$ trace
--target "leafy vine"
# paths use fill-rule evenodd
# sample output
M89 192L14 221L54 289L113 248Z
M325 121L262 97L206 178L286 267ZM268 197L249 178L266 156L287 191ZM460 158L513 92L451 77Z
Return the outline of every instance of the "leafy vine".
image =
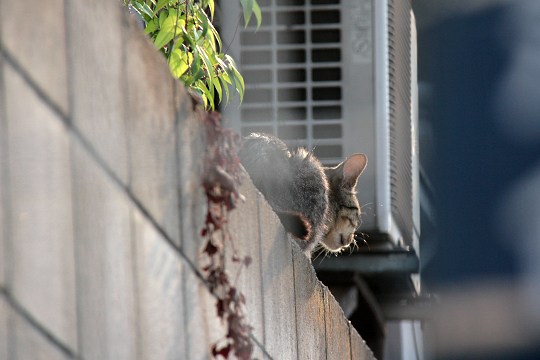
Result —
M222 52L222 42L219 34L212 22L215 10L215 0L124 0L124 4L134 11L144 23L144 32L149 35L154 45L166 58L172 75L183 83L202 98L206 108L214 109L216 104L220 103L224 97L229 102L230 94L229 86L235 89L242 101L245 88L244 81L232 57ZM243 10L245 24L249 24L253 14L259 27L261 23L261 10L256 0L240 0Z
M222 128L219 112L208 112L203 120L206 131L207 147L205 161L203 185L208 199L208 208L205 225L200 234L207 240L202 250L209 262L203 269L205 279L210 290L217 299L216 308L218 317L225 322L227 329L225 337L212 345L211 351L215 358L219 355L227 359L232 352L239 359L246 360L250 359L253 351L253 344L250 337L252 328L247 322L244 312L246 300L244 294L236 288L225 270L226 260L224 246L227 242L232 249L232 261L240 264L240 269L249 266L252 260L249 256L239 257L233 243L228 227L229 211L233 210L241 197L238 190L241 178L241 169L237 151L240 144L240 139L238 135L229 129Z

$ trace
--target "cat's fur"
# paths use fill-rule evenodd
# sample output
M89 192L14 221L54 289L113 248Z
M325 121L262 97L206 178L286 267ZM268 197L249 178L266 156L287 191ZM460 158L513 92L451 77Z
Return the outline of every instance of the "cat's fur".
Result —
M294 236L302 249L308 256L319 242L330 251L337 252L350 245L354 240L354 233L359 224L360 208L355 192L356 181L368 162L365 154L355 154L334 168L325 168L313 154L302 148L292 151L279 139L271 135L254 133L244 139L243 147L240 153L241 162L255 185L264 196L280 219L286 230Z

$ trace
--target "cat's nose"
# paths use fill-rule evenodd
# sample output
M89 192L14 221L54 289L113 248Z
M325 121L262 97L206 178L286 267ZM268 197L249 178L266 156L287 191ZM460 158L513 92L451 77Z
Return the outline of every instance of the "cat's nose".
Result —
M346 246L347 244L347 242L345 236L342 234L340 234L340 242L341 246Z

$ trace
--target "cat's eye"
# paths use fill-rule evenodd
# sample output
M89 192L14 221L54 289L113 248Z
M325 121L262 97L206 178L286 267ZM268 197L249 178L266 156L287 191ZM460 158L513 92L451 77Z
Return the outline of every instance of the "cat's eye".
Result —
M352 227L356 228L357 226L355 221L349 217L344 215L340 217L343 219L341 220L348 221Z
M355 206L353 206L341 205L341 210L354 216L358 217L360 213L360 211L359 207Z

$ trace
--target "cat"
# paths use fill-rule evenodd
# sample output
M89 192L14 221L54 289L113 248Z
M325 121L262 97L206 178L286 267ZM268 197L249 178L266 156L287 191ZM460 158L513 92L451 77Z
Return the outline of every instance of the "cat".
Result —
M354 154L335 167L323 167L319 160L310 152L303 148L291 151L284 142L274 136L261 133L253 133L244 139L242 148L239 153L241 162L258 190L262 193L280 220L286 231L292 235L308 258L319 243L330 252L339 252L354 242L354 236L360 220L360 208L355 192L357 181L368 161L365 154Z

